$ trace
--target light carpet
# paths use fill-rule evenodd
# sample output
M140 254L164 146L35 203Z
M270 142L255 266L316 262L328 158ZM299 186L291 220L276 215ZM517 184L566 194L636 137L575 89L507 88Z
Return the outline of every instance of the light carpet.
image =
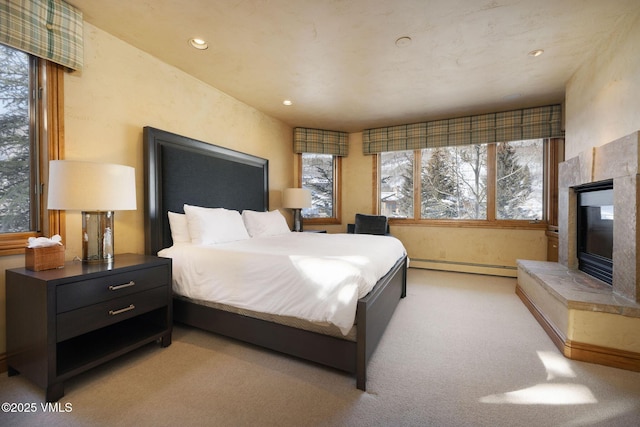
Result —
M401 301L368 367L367 393L357 390L351 375L176 324L172 345L164 350L154 343L65 382L65 395L59 402L60 413L43 412L43 391L21 376L0 375L0 402L36 404L35 413L0 413L1 426L386 426L631 426L640 424L640 373L569 360L563 357L515 294L515 279L415 269L408 270L408 297Z

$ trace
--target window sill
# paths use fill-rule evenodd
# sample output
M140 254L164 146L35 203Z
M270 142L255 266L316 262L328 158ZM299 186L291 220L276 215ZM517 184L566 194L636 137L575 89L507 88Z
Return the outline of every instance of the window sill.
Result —
M305 225L339 225L341 224L341 220L337 218L303 218L303 221Z
M38 237L40 234L33 232L26 232L24 233L12 233L0 234L0 256L17 255L24 254L28 241L28 237Z
M519 229L546 230L548 226L547 221L511 220L496 220L492 221L486 220L425 220L405 219L389 218L389 224L392 226L412 226L435 227L477 228L494 229Z

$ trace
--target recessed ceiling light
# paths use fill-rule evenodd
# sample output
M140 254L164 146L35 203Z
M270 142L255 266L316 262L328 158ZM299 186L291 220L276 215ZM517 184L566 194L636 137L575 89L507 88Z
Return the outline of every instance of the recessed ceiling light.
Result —
M193 38L189 40L190 47L191 46L200 50L205 50L208 48L208 44L205 40L198 38Z
M401 48L406 47L407 47L412 44L412 40L411 38L407 36L405 36L398 38L395 42L396 46Z
M294 103L292 101L287 99L288 100L284 100L283 103L286 106L290 106Z
M529 56L537 57L543 54L544 52L544 50L542 49L537 49L528 53Z

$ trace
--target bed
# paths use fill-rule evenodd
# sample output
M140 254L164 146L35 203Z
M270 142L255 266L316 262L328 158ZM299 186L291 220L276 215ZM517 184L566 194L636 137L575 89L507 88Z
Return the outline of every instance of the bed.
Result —
M193 206L223 208L240 212L246 211L269 212L268 160L154 128L144 127L145 253L155 255L174 246L169 225L169 212L184 213L185 204ZM406 296L406 280L407 256L403 255L391 263L391 267L373 286L367 294L357 299L354 325L346 335L341 327L342 334L315 327L313 323L309 325L294 323L290 319L214 303L174 293L173 306L174 321L355 374L357 389L366 390L367 364L400 300ZM302 233L299 237L310 239L329 238L315 233Z

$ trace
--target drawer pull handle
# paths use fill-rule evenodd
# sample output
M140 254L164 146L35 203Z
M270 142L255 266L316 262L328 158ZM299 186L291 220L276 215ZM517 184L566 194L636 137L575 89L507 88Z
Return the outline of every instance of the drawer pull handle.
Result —
M130 306L121 309L115 310L111 310L109 311L109 315L115 316L116 315L124 313L135 309L135 306L132 304L128 305Z
M131 281L129 282L124 284L118 285L111 285L109 286L109 290L114 291L129 287L134 286L136 285L135 281Z

